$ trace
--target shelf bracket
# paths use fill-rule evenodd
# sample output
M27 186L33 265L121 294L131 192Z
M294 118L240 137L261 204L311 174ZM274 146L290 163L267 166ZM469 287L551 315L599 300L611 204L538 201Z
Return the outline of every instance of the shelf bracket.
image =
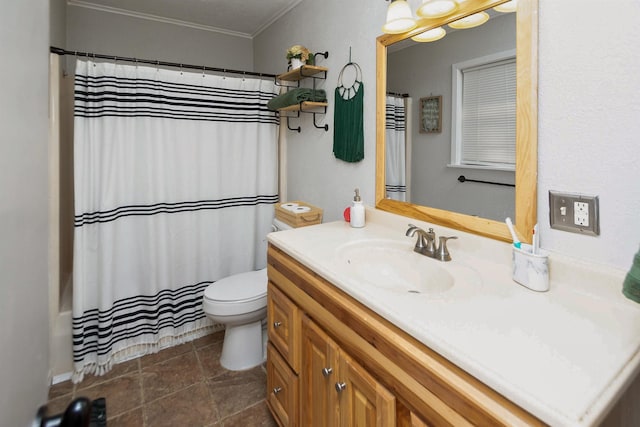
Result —
M328 58L329 54L329 52L327 51L323 52L317 52L313 54L314 58L314 64L316 63L315 61L315 57L321 55L319 56L323 56L326 60Z
M298 128L293 128L289 126L289 116L284 116L286 120L287 124L287 128L292 131L297 131L299 134L301 131L301 126L296 127Z
M318 126L316 123L316 114L318 113L313 113L313 121L314 127L318 128L319 129L323 129L326 131L330 130L329 129L328 123L323 126ZM327 114L325 113L320 113L323 114Z

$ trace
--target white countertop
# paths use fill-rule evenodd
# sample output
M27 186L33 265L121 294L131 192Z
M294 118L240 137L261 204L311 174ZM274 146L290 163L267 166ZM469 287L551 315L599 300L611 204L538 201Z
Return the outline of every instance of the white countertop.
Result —
M269 234L269 241L432 349L550 425L587 426L598 424L640 369L640 305L625 298L620 291L625 272L586 264L578 260L550 254L550 291L539 294L521 286L511 280L511 245L367 208L367 225L360 229L351 228L348 223L340 221ZM411 252L415 262L433 262L448 268L462 268L475 271L481 280L472 287L458 288L435 294L414 294L368 285L346 273L337 260L336 249L342 245L376 239L395 240L411 249L416 238L404 237L408 221L425 228L432 226L438 235L459 236L447 244L454 260L445 264Z

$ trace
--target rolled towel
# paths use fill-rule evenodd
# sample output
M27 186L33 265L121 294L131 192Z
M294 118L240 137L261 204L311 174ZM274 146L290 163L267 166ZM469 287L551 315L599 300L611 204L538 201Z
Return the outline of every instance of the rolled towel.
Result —
M323 89L297 88L288 91L270 100L267 105L267 108L271 110L276 110L300 103L304 101L325 102L326 100L326 93Z
M623 288L622 293L628 298L640 304L640 250L634 257L633 263L623 283Z

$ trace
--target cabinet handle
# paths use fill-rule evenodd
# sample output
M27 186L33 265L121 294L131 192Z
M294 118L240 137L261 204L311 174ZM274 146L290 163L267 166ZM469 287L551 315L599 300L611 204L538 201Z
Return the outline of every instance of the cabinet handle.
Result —
M322 371L323 376L327 377L332 374L333 370L331 367L327 367L329 368L323 368Z
M283 324L279 321L275 321L273 324L274 328L277 328L281 326Z
M282 391L282 387L276 387L273 389L273 393L276 394L276 395Z
M343 382L339 382L335 384L335 388L338 393L340 393L346 389L346 384Z

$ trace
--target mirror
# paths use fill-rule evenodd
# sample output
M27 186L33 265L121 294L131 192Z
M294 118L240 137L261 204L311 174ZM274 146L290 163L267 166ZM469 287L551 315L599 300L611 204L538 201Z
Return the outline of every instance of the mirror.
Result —
M512 217L521 242L530 242L532 229L536 219L537 143L537 0L519 0L516 15L516 117L515 134L516 141L515 172L497 172L503 174L503 179L494 179L509 183L510 178L515 184L515 190L510 189L513 206L503 212L516 212ZM430 29L445 25L463 17L495 6L506 1L485 1L463 3L457 12L446 17L434 19L422 19L417 28L405 34L393 35L383 35L377 38L377 110L376 207L382 210L505 241L511 241L511 236L499 213L475 216L475 212L469 212L461 205L438 206L438 202L430 203L417 197L408 202L386 198L385 179L386 174L385 137L386 102L389 52L407 44L411 37ZM420 113L415 107L406 125L418 129ZM439 93L412 93L413 105L420 105L420 98L443 95ZM475 172L455 168L451 173L473 177ZM411 183L411 187L429 185L425 180ZM429 144L428 139L423 139L412 144ZM445 150L450 150L451 142L447 138ZM451 109L451 105L444 105L445 118L447 109ZM433 105L429 105L429 114L433 114ZM450 120L445 120L442 124L450 126ZM419 166L419 162L414 159L414 168ZM459 183L459 185L486 185ZM414 178L421 175L413 173ZM445 92L449 99L452 95ZM458 30L462 32L471 30Z

